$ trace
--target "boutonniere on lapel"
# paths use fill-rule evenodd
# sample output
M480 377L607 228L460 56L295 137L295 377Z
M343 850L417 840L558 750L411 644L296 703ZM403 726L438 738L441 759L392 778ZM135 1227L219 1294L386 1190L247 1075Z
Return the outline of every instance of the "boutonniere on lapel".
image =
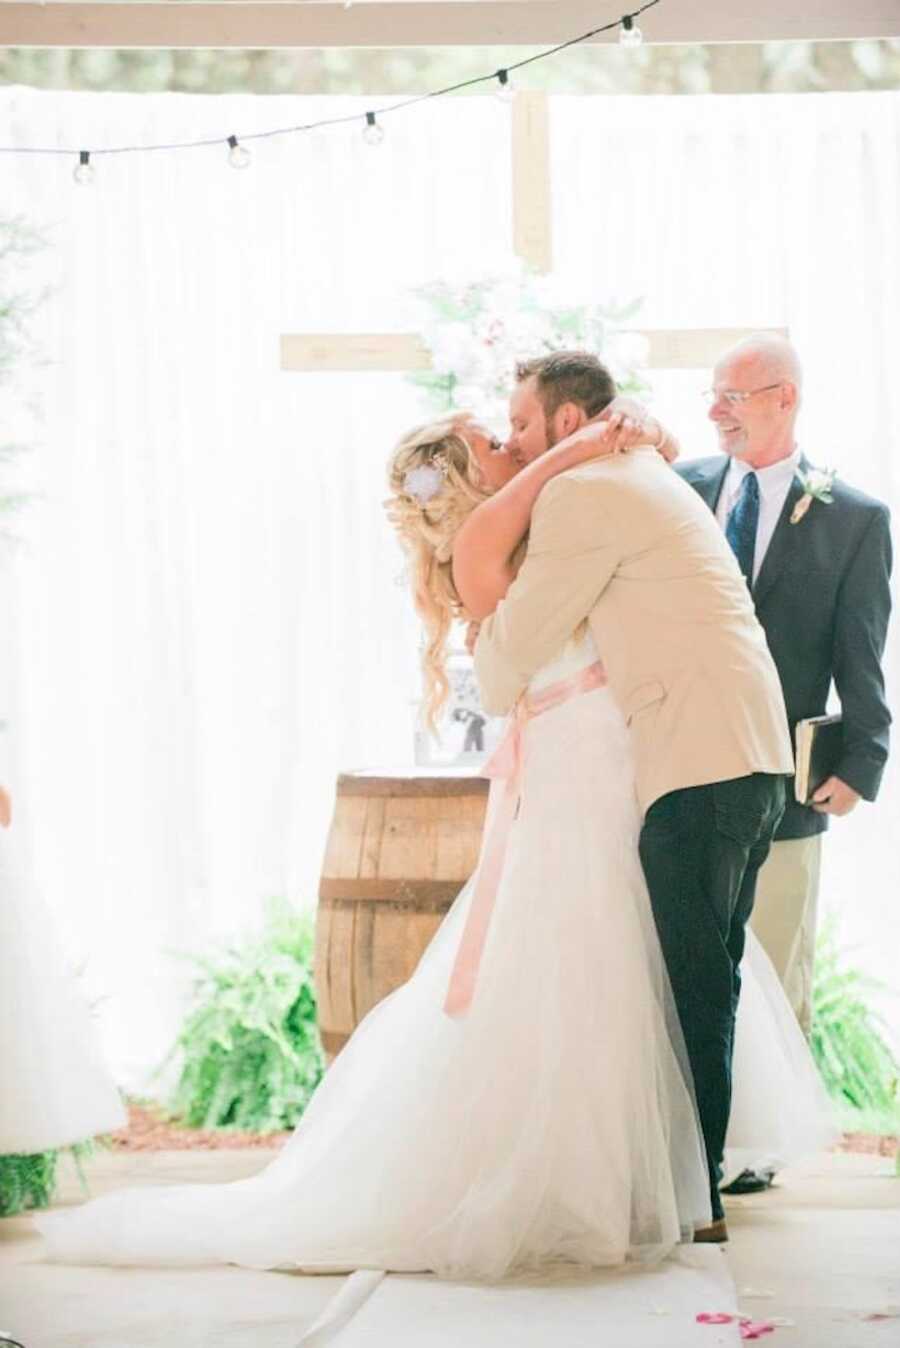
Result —
M798 469L796 475L803 489L803 494L795 504L790 517L790 524L795 525L800 522L809 509L814 499L826 505L833 503L832 487L836 476L836 471L832 469L823 469L811 468L805 472Z

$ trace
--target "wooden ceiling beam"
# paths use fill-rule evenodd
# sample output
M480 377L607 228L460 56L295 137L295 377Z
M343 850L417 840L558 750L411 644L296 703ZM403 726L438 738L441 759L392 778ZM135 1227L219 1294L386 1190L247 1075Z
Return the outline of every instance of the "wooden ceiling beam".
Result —
M348 9L340 0L300 0L294 3L193 3L183 0L166 3L76 3L66 0L27 4L0 0L0 46L91 48L267 48L554 45L615 18L627 8L638 8L636 0L359 0ZM773 40L843 40L900 36L900 2L894 0L817 0L801 5L776 0L664 0L639 19L646 40L657 43L754 42ZM594 41L617 41L615 31Z

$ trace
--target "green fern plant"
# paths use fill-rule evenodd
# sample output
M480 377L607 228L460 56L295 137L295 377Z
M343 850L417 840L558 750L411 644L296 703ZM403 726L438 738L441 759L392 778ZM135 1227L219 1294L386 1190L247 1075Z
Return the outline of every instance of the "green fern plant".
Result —
M0 1156L0 1217L13 1216L30 1209L41 1209L49 1206L56 1188L59 1160L64 1153L70 1154L75 1163L83 1190L88 1192L82 1162L91 1157L102 1143L100 1139L88 1139L61 1150L55 1149L33 1154L12 1154Z
M839 947L835 923L831 919L824 924L817 943L811 1039L811 1049L828 1092L842 1106L847 1125L865 1131L893 1132L900 1129L900 1064L886 1036L884 1021L872 1008L867 995L880 986L858 970L847 966L845 952Z
M170 1105L174 1115L190 1127L234 1129L266 1133L295 1127L322 1075L324 1063L316 1022L316 1005L312 977L313 921L282 903L271 904L261 937L228 949L214 959L190 958L201 971L195 986L195 1000L167 1061L176 1053L183 1058L180 1074Z

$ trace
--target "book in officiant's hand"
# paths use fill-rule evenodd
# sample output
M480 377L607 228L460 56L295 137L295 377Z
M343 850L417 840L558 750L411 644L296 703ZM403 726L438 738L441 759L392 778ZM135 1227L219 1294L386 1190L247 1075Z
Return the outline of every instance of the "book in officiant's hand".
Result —
M797 722L795 736L796 758L795 781L795 797L799 803L809 805L817 789L833 775L842 755L843 747L842 717L838 715L825 715L803 719Z

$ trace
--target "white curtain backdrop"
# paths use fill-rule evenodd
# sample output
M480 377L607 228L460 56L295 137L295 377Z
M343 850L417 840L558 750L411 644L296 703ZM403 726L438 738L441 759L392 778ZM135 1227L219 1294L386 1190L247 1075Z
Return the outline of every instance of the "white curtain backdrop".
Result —
M14 728L26 750L16 792L30 828L40 883L99 1006L106 1049L122 1084L138 1088L172 1042L191 974L173 952L197 951L258 925L266 896L282 894L311 907L337 770L412 762L416 631L398 578L401 558L382 521L384 463L391 443L423 410L402 375L302 375L278 370L281 332L407 330L411 286L439 277L474 277L510 263L509 111L491 97L436 102L391 119L381 148L364 146L358 125L251 143L253 166L239 173L226 164L226 147L100 159L94 188L73 185L71 160L3 156L3 212L20 212L45 229L50 244L39 263L54 285L41 320L43 425L26 469L40 497L18 523L28 540L4 569L16 618ZM652 327L787 325L804 355L808 381L801 439L809 455L884 499L897 499L900 429L900 94L706 98L552 98L554 248L562 287L590 299L646 297L639 322ZM365 110L372 100L43 93L19 89L0 93L0 145L97 146L219 136ZM900 866L894 839L900 790L894 770L880 802L836 826L827 842L826 891L867 968L891 978L900 934ZM709 371L652 375L656 405L694 454L715 449L699 397Z

